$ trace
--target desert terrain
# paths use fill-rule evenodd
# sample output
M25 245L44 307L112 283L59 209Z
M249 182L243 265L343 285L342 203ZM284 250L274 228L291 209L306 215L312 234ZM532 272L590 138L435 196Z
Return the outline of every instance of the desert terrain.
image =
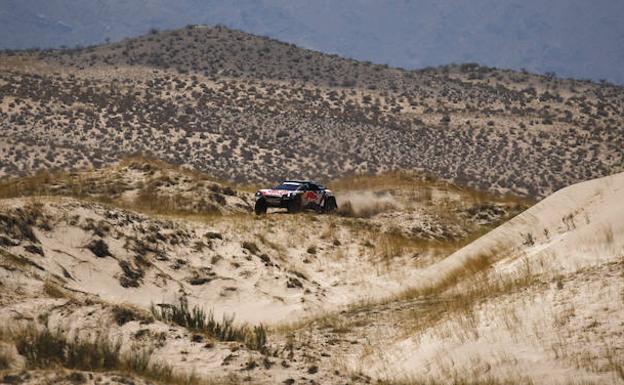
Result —
M148 154L175 164L186 165L236 183L274 182L281 178L310 178L326 180L357 173L372 174L400 169L419 170L454 183L489 191L541 198L572 183L624 171L622 117L624 94L620 86L540 76L467 64L412 71L340 58L222 27L190 26L186 29L158 32L101 46L59 51L5 51L0 56L0 116L2 128L0 175L10 176L28 174L38 170L95 167L114 163L129 154Z
M338 195L344 197L338 215L288 214L277 209L257 218L251 212L250 193L215 182L203 174L143 158L132 158L100 170L40 175L17 179L1 186L2 197L2 286L3 352L12 381L27 383L82 380L89 383L122 382L124 378L171 383L372 383L506 383L616 383L621 382L624 293L622 197L623 173L568 187L538 203L486 194L415 174L391 174L335 180ZM36 341L58 338L65 344L88 344L65 349L95 350L89 360L64 361L46 351L60 341ZM109 369L103 364L101 349L119 358Z
M412 71L343 59L221 27L190 26L99 46L68 50L1 52L0 57L0 382L11 384L473 384L624 384L624 94L622 87L483 67L467 64ZM339 208L332 215L271 209L266 215L253 215L254 191L285 178L316 178L335 191Z

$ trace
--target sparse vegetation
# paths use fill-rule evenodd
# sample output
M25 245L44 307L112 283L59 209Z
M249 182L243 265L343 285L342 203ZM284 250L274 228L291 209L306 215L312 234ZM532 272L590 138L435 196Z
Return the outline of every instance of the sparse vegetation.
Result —
M148 34L128 41L81 49L3 53L3 94L7 102L2 114L10 126L0 174L13 176L40 170L71 169L111 164L130 153L147 153L171 162L206 171L217 177L244 183L264 181L292 172L293 153L315 167L301 176L325 180L353 173L368 175L394 169L422 169L459 184L540 198L558 188L583 179L610 174L622 169L620 105L622 101L620 86L567 80L463 64L419 71L406 71L322 54L222 27L202 28ZM144 210L171 209L186 203L144 190ZM311 151L318 146L318 123L332 139L324 141L323 151ZM100 69L113 74L114 82L97 75ZM210 215L213 202L206 200L203 209ZM74 184L77 192L88 190L89 185ZM529 169L530 164L540 164L539 173ZM450 166L469 162L470 168ZM248 128L241 131L239 121L244 121Z
M69 294L49 279L47 279L43 284L43 290L45 294L53 298L68 298Z
M238 200L239 207L228 207L225 196L237 197L234 190L226 184L200 172L183 169L152 158L137 156L123 158L118 164L94 173L89 171L73 172L58 171L52 172L45 170L26 177L0 182L0 198L58 196L68 196L152 214L187 216L217 216L230 209L241 212L250 210L244 200ZM141 173L141 179L128 181L128 173L136 177L137 172ZM122 198L123 193L137 195L131 200ZM184 189L175 187L184 186Z
M57 367L90 371L118 371L127 373L160 383L195 385L207 385L226 382L198 378L194 375L177 374L171 367L163 363L151 362L151 351L147 349L132 349L127 353L123 353L120 343L112 342L102 335L91 342L78 339L70 339L63 335L46 329L39 330L35 328L19 329L10 329L3 328L0 333L0 340L13 342L19 353L26 358L27 369L46 369Z
M198 307L189 308L188 302L185 298L181 298L177 304L168 304L152 305L151 312L157 319L182 326L194 331L204 333L211 337L221 341L239 341L244 343L248 348L262 352L266 351L267 347L267 335L265 326L259 325L252 328L247 325L235 325L233 317L224 316L221 322L216 321L212 312L207 313L202 309Z
M87 246L87 247L96 257L100 258L104 258L112 255L109 250L107 243L104 240L98 239L91 241Z
M118 326L122 326L127 323L131 321L139 321L144 324L152 323L154 319L151 314L143 310L130 305L124 304L117 304L112 307L113 318Z
M460 374L455 374L454 378L451 379L450 382L433 379L406 380L388 381L382 381L378 383L381 385L440 385L444 384L455 385L535 385L532 380L518 376L512 376L516 378L508 379L501 379L490 376L464 376Z

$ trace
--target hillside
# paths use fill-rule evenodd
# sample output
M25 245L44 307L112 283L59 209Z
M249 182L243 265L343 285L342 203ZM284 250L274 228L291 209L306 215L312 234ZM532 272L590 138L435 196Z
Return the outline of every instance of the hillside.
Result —
M143 153L201 170L223 179L244 182L272 181L285 177L308 177L325 180L354 173L375 173L396 169L417 169L456 183L503 193L539 197L575 182L618 172L624 168L622 114L624 94L621 87L537 76L470 65L452 66L426 71L407 71L344 59L224 28L191 27L81 50L6 53L2 56L0 79L2 133L0 173L8 177L43 169L66 169L111 164L131 153Z
M399 378L445 377L449 375L467 373L501 379L512 377L519 383L575 384L580 383L617 384L624 382L622 339L624 312L624 206L621 199L624 189L624 174L620 174L577 184L557 192L514 218L421 273L422 287L413 287L410 296L426 293L446 298L449 302L432 305L429 314L393 314L401 320L403 333L391 329L387 335L398 335L391 341L379 340L379 351L366 352L352 364L365 369L364 373Z
M257 218L244 210L246 193L199 174L151 160L134 158L101 170L50 174L16 179L0 186L0 306L0 374L28 369L15 377L27 383L42 383L49 376L65 381L68 374L50 369L50 361L87 377L90 370L99 368L110 381L124 382L109 371L122 366L129 351L144 352L150 366L125 368L128 376L167 378L158 365L163 365L181 376L193 374L234 384L249 376L256 383L273 383L303 376L328 384L351 379L351 371L336 372L326 355L306 350L304 341L292 340L284 331L297 321L339 311L355 303L382 299L410 288L417 270L436 263L444 256L526 208L527 202L497 198L412 174L351 178L334 181L342 208L338 216L307 214L288 215L276 210ZM119 362L109 368L90 361L60 361L63 354L33 342L23 345L32 335L17 332L24 328L54 333L56 345L77 336L115 354L115 341L120 341ZM232 326L231 333L165 315L183 303L203 309L219 327ZM207 209L184 210L187 202L211 202ZM366 377L354 378L356 383L366 383ZM51 361L32 359L42 355Z
M197 385L251 383L458 384L622 384L621 332L624 315L622 196L624 174L586 182L563 189L521 213L526 203L498 198L408 173L334 180L340 204L352 207L338 215L284 214L277 210L258 218L238 211L238 199L248 194L201 175L163 164L135 158L102 170L21 178L0 186L0 322L0 379L8 383L144 383L149 382ZM166 197L187 194L190 201L219 201L220 210L193 215L168 205L147 205L142 186L155 186L149 199L161 203ZM211 196L225 192L226 201ZM205 184L216 188L188 188Z
M620 21L624 13L624 6L621 1L605 0L590 3L580 0L555 0L548 2L536 0L479 0L468 2L444 0L388 0L383 2L356 0L331 1L279 0L239 0L235 2L216 0L180 0L174 3L162 0L144 0L140 2L83 0L49 0L44 3L34 0L7 0L0 4L0 48L19 49L37 47L41 48L86 46L143 34L152 29L178 28L190 24L222 25L286 41L304 47L348 57L412 69L451 63L478 62L484 65L543 73L554 72L565 77L598 79L624 84L623 42L624 28Z

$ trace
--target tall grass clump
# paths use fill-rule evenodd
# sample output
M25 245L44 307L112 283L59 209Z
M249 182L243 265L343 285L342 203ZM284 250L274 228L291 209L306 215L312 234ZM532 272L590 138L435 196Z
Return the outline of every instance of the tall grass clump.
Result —
M69 338L58 331L52 331L48 329L38 329L31 327L21 329L0 329L0 340L14 344L19 354L25 357L26 369L45 369L62 368L87 371L114 371L138 376L155 382L176 385L203 385L224 384L229 382L200 378L192 374L177 373L170 365L151 361L153 350L145 348L141 349L130 348L127 353L121 353L122 342L113 342L103 335L93 340L82 340L78 338ZM8 360L4 368L9 368L10 363ZM3 368L0 356L0 371Z
M18 352L25 357L28 368L39 369L59 366L73 369L86 370L109 370L118 369L121 365L122 359L120 354L121 344L111 342L107 339L99 338L94 341L82 341L77 339L69 340L59 333L55 333L47 329L40 330L28 329L14 334L13 339Z
M195 306L190 309L188 302L185 298L181 298L177 304L160 304L156 306L152 305L151 308L152 313L156 319L169 323L173 323L191 330L204 333L211 337L221 341L236 341L243 342L248 348L262 352L266 352L268 339L266 327L262 324L252 327L246 324L236 325L233 316L228 317L224 315L221 321L216 320L212 311L206 313L202 308Z

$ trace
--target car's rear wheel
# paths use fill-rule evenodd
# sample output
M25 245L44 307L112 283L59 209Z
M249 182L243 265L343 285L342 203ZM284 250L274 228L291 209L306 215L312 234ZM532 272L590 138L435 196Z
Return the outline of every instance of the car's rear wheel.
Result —
M330 197L326 199L323 205L323 212L327 213L331 213L335 211L337 209L337 205L336 201L334 197Z
M293 213L301 211L301 195L300 197L299 195L288 201L287 205L287 209L289 213Z
M256 201L255 206L255 214L258 215L266 214L268 205L267 206L267 202L263 199L259 199L261 200Z

